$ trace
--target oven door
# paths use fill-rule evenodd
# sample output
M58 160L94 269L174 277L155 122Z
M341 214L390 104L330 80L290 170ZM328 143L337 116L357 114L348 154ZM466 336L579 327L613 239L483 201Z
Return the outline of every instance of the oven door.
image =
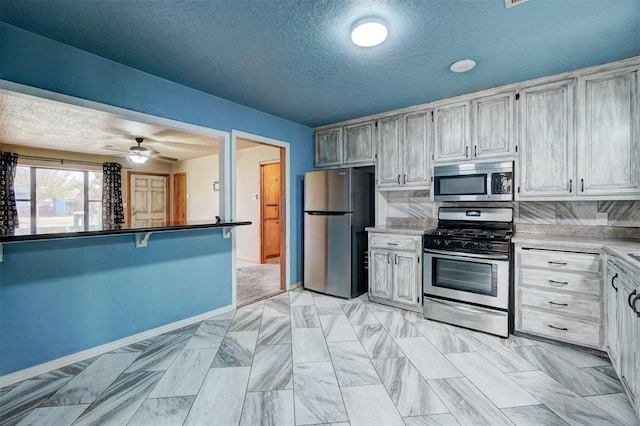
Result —
M494 308L507 310L509 295L509 261L502 255L485 255L424 249L423 269L424 291L426 296L433 296L471 303Z

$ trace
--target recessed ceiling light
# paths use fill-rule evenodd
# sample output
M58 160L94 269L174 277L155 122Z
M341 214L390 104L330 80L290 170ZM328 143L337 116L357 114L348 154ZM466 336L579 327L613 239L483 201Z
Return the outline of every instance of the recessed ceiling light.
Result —
M357 45L363 47L371 47L376 46L382 43L386 40L388 33L386 26L379 22L367 21L369 22L364 22L358 25L352 30L351 37L352 42Z
M454 63L450 66L450 70L453 72L460 73L466 72L472 69L476 66L476 62L474 60L470 59L463 59L465 60L461 60Z

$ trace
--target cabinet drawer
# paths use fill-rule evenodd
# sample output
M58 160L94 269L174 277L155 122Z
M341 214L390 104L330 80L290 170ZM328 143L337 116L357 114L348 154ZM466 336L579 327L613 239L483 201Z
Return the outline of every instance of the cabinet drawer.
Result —
M580 293L596 296L600 296L602 293L601 279L582 275L565 273L547 270L532 269L520 268L520 285L542 287L549 289Z
M562 341L596 348L600 348L600 341L601 325L597 323L568 318L558 315L533 310L521 309L520 313L521 317L521 331Z
M373 248L375 247L394 250L413 251L421 251L422 239L421 237L406 236L386 234L372 234L370 238L370 247Z
M520 295L521 306L526 307L540 308L553 311L560 315L577 316L590 321L601 322L601 303L597 300L588 299L571 294L554 292L527 288L521 288Z
M574 271L594 273L601 272L600 257L596 254L563 252L559 251L543 250L530 249L520 251L520 266L529 267L545 268L563 271Z

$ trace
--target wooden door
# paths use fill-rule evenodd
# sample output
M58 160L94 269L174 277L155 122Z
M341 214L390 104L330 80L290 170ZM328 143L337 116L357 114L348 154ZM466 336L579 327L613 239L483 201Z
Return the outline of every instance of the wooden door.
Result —
M186 198L187 190L186 173L177 173L173 175L173 216L172 221L176 224L186 224L187 220L187 196Z
M401 116L394 116L378 120L377 149L378 154L377 161L376 174L377 186L382 187L397 187L401 186L401 151L402 125Z
M344 127L343 154L343 165L369 165L374 163L375 149L374 143L375 133L375 121L364 122Z
M315 163L316 167L324 167L337 166L341 165L342 161L341 155L342 151L342 127L315 132Z
M133 227L156 226L160 226L169 221L168 190L168 183L169 175L160 175L137 173L130 173L129 190L129 202L130 222Z
M507 157L514 155L513 131L514 113L514 92L508 92L482 98L473 101L474 124L473 147L472 157L477 159Z
M418 259L416 255L411 253L396 252L392 253L394 266L393 269L393 296L392 301L414 307L419 305L418 264Z
M429 186L431 177L431 160L432 136L433 132L432 125L432 111L419 111L419 112L408 114L404 116L403 164L403 185L410 186Z
M372 297L391 301L392 296L392 270L391 259L392 253L387 250L380 250L370 249L369 264L370 271L369 276L369 292Z
M579 138L578 161L578 195L640 195L640 167L639 160L640 150L637 142L640 135L638 131L638 69L635 68L586 76L580 92L583 96L584 109L581 109L581 138Z
M265 263L268 258L280 257L280 181L281 177L280 168L280 163L261 164L261 256L261 262Z
M470 131L469 102L463 102L454 104L442 106L435 109L435 151L434 156L436 162L447 162L452 161L465 160L470 158L469 147Z
M520 143L521 152L520 165L519 198L548 197L564 197L576 195L576 183L574 179L575 151L574 96L575 81L571 79L523 89L518 104L520 123Z

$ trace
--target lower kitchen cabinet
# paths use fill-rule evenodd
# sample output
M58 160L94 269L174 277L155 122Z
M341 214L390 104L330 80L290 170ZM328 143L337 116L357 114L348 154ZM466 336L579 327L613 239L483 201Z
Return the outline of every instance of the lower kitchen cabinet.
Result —
M613 365L638 416L640 417L640 298L640 271L634 271L613 257L608 260L607 267L607 275L610 280L607 292L607 350Z
M422 254L422 238L417 236L394 235L369 232L369 295L372 301L386 304L405 309L421 312L422 280L421 258Z

